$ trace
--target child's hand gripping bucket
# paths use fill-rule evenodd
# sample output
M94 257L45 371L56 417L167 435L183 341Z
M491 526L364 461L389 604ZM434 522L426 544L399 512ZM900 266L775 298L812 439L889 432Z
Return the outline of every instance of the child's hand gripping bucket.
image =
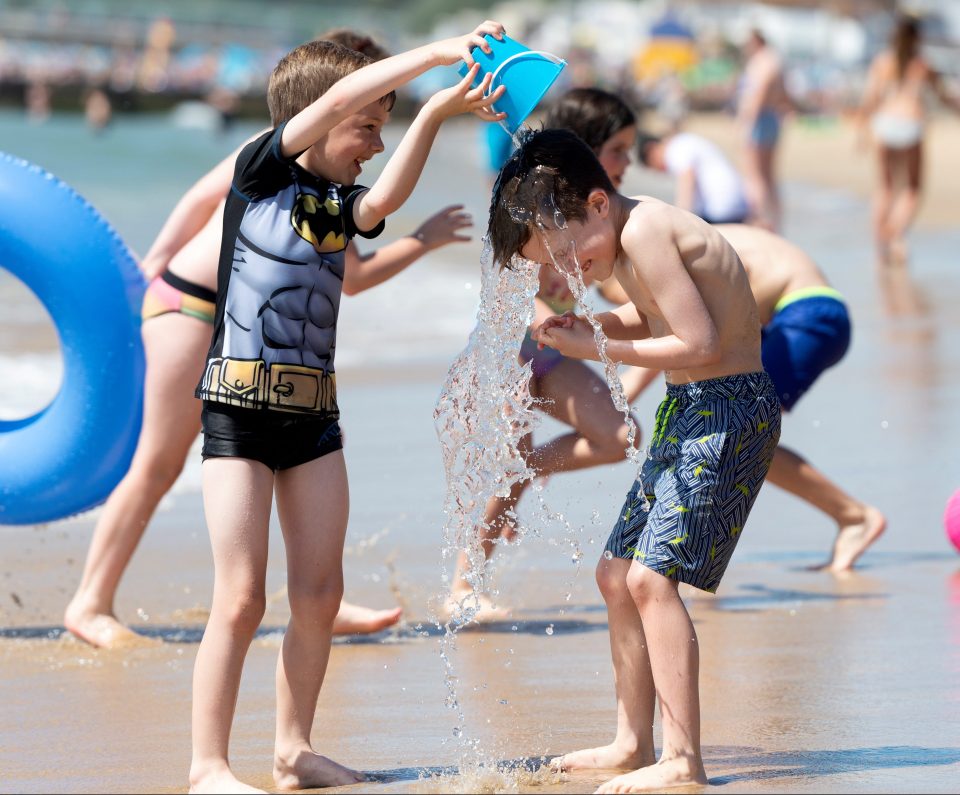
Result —
M566 65L566 61L548 52L534 51L504 35L502 42L487 34L492 51L489 55L478 48L473 51L473 55L480 68L473 85L479 85L487 74L492 74L492 80L488 91L492 92L501 85L506 85L506 92L493 106L494 111L506 113L506 117L500 123L512 136L536 106ZM462 77L467 74L468 68L465 62L457 68Z

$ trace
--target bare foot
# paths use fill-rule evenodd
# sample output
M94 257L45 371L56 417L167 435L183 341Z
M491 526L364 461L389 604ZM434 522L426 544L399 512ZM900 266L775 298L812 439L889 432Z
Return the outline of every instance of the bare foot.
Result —
M612 770L625 769L632 770L653 764L655 760L651 754L645 759L643 753L638 751L632 752L626 751L612 743L611 745L581 750L553 758L550 762L551 768L558 772L568 772L587 769L603 769Z
M275 758L274 767L274 778L278 788L285 790L293 790L350 785L366 780L362 773L343 766L310 750L306 749L286 757L278 754Z
M397 607L387 610L377 610L341 601L339 611L334 621L333 630L333 635L367 634L374 633L396 624L399 620L402 613L402 607Z
M111 614L84 609L75 599L68 606L64 616L64 623L67 630L80 639L96 647L115 649L131 648L155 645L160 643L159 639L148 638L135 632L124 625Z
M237 779L230 770L226 768L197 778L191 776L190 793L263 793L266 791L245 784Z
M849 571L855 562L883 533L886 527L886 518L880 511L868 505L865 509L865 517L863 522L847 525L840 528L834 544L831 560L819 568L827 571L838 572Z
M654 764L614 778L600 786L595 793L628 793L646 791L661 791L668 788L696 785L706 785L708 781L701 760L687 757L678 757L668 760L662 760Z
M471 590L453 591L444 604L443 611L447 618L453 618L464 623L487 623L495 621L507 620L511 614L510 608L497 606L487 594L478 594Z

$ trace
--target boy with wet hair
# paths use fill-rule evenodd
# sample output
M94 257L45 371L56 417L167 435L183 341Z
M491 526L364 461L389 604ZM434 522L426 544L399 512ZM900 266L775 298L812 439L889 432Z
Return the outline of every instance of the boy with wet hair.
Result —
M708 783L701 756L697 635L677 588L681 582L712 593L717 589L765 476L780 434L779 397L761 364L759 313L740 259L720 234L698 217L648 196L628 197L617 192L591 150L576 135L564 130L547 130L530 135L501 171L492 202L488 232L495 260L505 266L520 258L569 270L579 267L586 282L617 276L632 303L596 317L609 340L606 351L612 361L665 370L668 394L658 410L646 460L599 562L596 578L607 605L618 705L617 735L610 745L571 753L553 761L559 769L630 768L634 771L607 782L597 792L627 792ZM543 320L534 333L538 342L584 360L599 358L592 328L584 318L568 313ZM660 699L663 736L661 759L655 760L652 727L656 698Z
M607 382L581 360L566 358L553 349L539 347L531 335L532 325L525 336L519 352L521 363L531 362L530 390L538 409L569 428L553 438L535 445L529 436L522 442L527 463L542 477L622 461L628 456L630 429L622 413L614 405ZM558 97L543 120L546 128L566 128L578 134L593 151L606 172L613 188L619 187L628 168L637 130L635 113L617 96L596 88L575 88ZM493 556L497 539L512 540L517 534L514 517L517 505L532 481L526 480L513 484L506 496L493 496L488 502L482 527L478 528L482 552L487 561ZM480 623L508 617L509 609L495 605L486 594L474 592L470 575L472 564L466 551L460 551L446 611L452 614L467 599L478 607L472 618ZM535 317L541 319L575 309L577 301L564 276L551 265L541 267L535 303ZM629 376L624 375L624 383L645 385L658 374L630 368Z
M504 91L485 96L490 79L471 89L478 70L470 50L491 51L485 33L501 39L503 26L489 20L467 35L439 41L377 62L332 42L310 42L283 57L270 79L268 102L274 127L240 150L225 206L213 338L196 395L203 400L203 497L215 565L213 604L194 667L191 792L252 792L234 776L228 761L229 738L245 656L264 612L269 517L274 496L286 549L290 619L277 663L277 719L273 774L278 788L297 789L354 784L364 776L314 752L309 736L330 650L331 630L343 590L342 556L348 509L347 477L342 450L334 368L337 314L343 281L345 248L352 236L377 237L387 216L399 209L414 189L442 121L454 115L471 111L491 122L503 117L489 109ZM428 98L372 189L355 184L365 162L384 149L381 132L393 103L392 91L433 67L462 60L471 66L463 81Z

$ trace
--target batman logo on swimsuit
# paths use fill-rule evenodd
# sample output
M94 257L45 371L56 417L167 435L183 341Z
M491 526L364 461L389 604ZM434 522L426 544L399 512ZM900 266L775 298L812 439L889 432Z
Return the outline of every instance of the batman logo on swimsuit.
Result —
M292 226L300 237L310 243L318 254L338 252L346 248L346 240L340 204L334 198L326 197L322 200L315 194L302 192L297 194L290 216Z

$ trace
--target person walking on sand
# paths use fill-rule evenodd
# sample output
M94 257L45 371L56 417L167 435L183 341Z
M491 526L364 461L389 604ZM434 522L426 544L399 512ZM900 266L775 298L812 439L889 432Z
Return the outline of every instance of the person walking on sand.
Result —
M902 14L897 20L889 47L876 56L870 66L864 93L857 117L861 140L865 140L867 123L876 147L879 180L873 195L873 236L880 264L905 265L909 257L906 236L919 208L923 183L923 141L926 113L925 104L929 91L935 93L944 104L960 112L960 99L946 92L938 75L925 60L921 52L922 42L920 21L914 17Z
M236 778L229 764L229 741L245 657L264 612L269 518L274 497L285 545L290 619L281 646L276 672L277 710L273 776L279 789L301 789L355 784L365 776L317 753L310 742L316 707L329 656L333 623L343 593L342 558L348 511L348 490L334 368L337 320L347 242L356 235L375 238L414 190L441 124L454 115L471 112L490 122L505 118L489 109L506 89L490 90L491 74L472 89L479 70L471 51L492 52L486 36L502 39L504 28L488 20L466 35L437 41L377 62L332 42L310 42L282 57L269 80L268 100L273 128L241 149L225 205L213 337L195 394L202 402L204 508L214 557L213 603L194 666L190 787L193 792L253 792ZM366 162L384 149L381 134L395 100L394 90L434 67L462 61L469 67L461 82L433 94L422 107L371 189L356 184Z
M752 215L756 223L774 231L778 230L781 224L782 208L776 172L776 152L780 137L783 116L795 107L785 88L783 64L779 55L769 45L761 32L755 29L750 32L744 50L747 58L739 86L736 113L744 148L743 168Z
M200 405L193 395L209 344L214 315L224 198L229 191L237 152L232 153L190 188L174 208L140 266L150 283L144 298L142 334L147 364L142 428L130 470L108 499L96 524L80 583L65 612L64 624L71 633L96 647L113 647L141 644L145 639L117 620L114 605L119 583L161 499L178 479L200 426ZM353 240L347 245L343 291L353 296L394 276L427 253L448 244L469 240L462 232L471 222L461 205L453 205L431 216L413 233L370 254L360 255ZM379 610L342 601L332 631L338 635L377 632L400 621L401 607ZM321 40L334 41L378 60L389 55L364 35L342 28L322 34Z
M488 233L495 263L509 268L516 257L569 270L580 269L585 280L598 281L614 276L623 285L632 303L596 317L608 339L607 354L613 361L666 371L667 394L658 411L641 475L630 491L597 568L597 579L607 607L618 704L617 735L610 745L557 757L557 768L633 769L603 784L597 792L629 792L708 784L700 746L699 659L696 631L677 588L681 582L712 593L717 590L766 475L780 432L780 405L774 386L761 364L759 316L746 274L736 252L714 228L694 215L647 196L628 197L618 193L590 148L568 130L545 130L530 136L502 169L491 205ZM592 326L582 317L569 313L545 319L534 331L536 341L574 358L599 359ZM553 183L553 201L563 221L539 217L542 195L532 186L549 178ZM653 721L659 699L663 734L660 758L654 756Z

